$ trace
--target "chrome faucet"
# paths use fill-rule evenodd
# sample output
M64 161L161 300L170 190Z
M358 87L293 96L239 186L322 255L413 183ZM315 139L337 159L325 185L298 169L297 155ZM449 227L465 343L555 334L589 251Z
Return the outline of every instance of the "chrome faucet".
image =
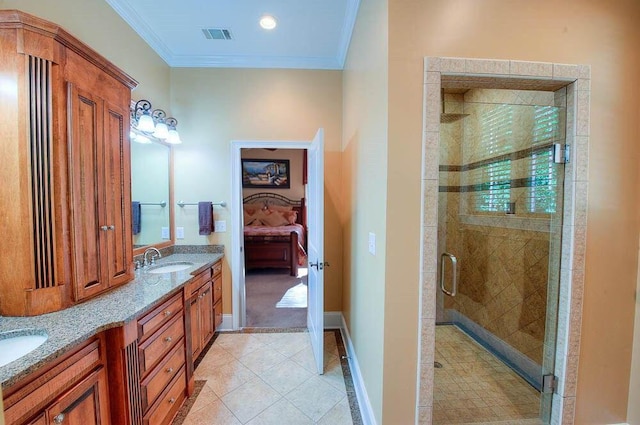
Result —
M153 247L149 247L151 248L146 249L143 255L143 266L146 266L155 264L155 259L157 258L161 258L162 256L160 252L157 248ZM156 254L151 256L150 261L147 257L148 254L151 253L153 254L154 250Z

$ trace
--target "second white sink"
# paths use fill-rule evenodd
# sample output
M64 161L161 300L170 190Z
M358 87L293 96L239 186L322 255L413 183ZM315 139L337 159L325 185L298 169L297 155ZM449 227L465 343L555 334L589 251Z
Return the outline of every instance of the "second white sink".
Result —
M148 273L158 274L169 273L178 271L186 269L194 265L193 263L187 262L177 262L168 264L155 266L147 270Z
M0 333L0 367L1 367L27 354L35 349L45 342L48 337L46 333L47 332L30 329L25 329L21 330L11 331Z

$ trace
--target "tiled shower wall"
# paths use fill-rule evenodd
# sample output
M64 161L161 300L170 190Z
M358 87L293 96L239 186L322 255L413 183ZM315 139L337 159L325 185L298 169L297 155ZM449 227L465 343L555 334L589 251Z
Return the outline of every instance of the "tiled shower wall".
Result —
M439 253L445 251L456 255L459 262L458 293L455 297L439 296L445 310L438 315L440 320L459 323L470 330L483 328L483 332L474 332L490 347L497 339L509 349L493 348L531 376L540 376L539 370L525 368L522 363L541 365L543 361L550 245L551 237L559 238L560 231L550 235L552 214L531 212L532 156L537 152L550 152L549 143L564 143L564 108L555 108L554 92L472 89L463 94L445 94L445 111L467 115L454 120L447 120L441 124L439 203ZM476 210L479 194L488 193L477 186L490 180L491 166L506 156L509 162L506 178L521 185L507 190L511 202L515 202L515 214L506 215L502 204L498 204L498 211L486 212ZM542 106L543 118L552 115L556 119L539 132L533 124L541 118L535 116L533 105ZM557 208L561 207L561 196L556 198ZM489 332L493 338L486 338L484 330ZM474 329L464 326L473 321ZM562 195L561 186L556 192ZM556 271L560 265L555 261Z
M423 206L420 330L419 373L420 384L417 410L418 424L432 424L435 334L437 285L438 177L440 142L441 82L443 78L471 78L478 86L510 89L527 87L535 90L550 83L566 86L567 123L566 135L568 144L573 147L565 172L562 235L561 281L559 291L559 306L557 318L558 335L553 344L556 348L544 354L555 357L555 373L559 378L559 386L553 397L551 424L573 424L579 357L584 274L585 246L587 217L586 213L588 184L590 106L590 66L505 60L428 57L424 59L425 67L424 79L423 154L422 168Z

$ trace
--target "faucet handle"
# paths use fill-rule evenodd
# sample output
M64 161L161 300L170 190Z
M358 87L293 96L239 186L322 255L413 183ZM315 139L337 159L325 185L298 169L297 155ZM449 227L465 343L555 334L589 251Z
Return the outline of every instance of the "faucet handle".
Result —
M139 270L143 265L140 260L135 260L134 263L134 270Z

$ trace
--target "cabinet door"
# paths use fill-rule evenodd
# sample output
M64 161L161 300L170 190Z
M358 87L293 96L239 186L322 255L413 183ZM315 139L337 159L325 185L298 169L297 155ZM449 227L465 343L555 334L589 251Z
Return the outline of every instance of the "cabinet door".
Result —
M71 390L65 394L52 406L48 410L48 416L52 424L77 425L110 425L108 399L107 380L105 369L101 367L90 375Z
M28 423L28 425L47 425L46 415L47 414L43 413L35 419Z
M190 324L191 328L190 331L191 345L192 359L195 360L200 353L201 349L201 340L200 305L200 300L198 296L199 292L193 296L189 301L190 307Z
M114 286L126 283L133 278L132 257L131 210L130 152L128 135L129 127L129 110L106 102L104 114L104 161L105 173L104 198L105 222L109 228L106 233L107 245L107 261L106 265L108 272L109 286Z
M201 340L201 348L203 349L210 340L214 333L214 321L213 298L212 284L210 280L201 290L200 301Z
M103 202L104 173L102 144L103 126L103 101L69 83L69 142L71 195L72 249L74 257L73 268L75 296L76 300L88 298L108 288L108 278L103 264L105 260L103 253L107 252L107 225L100 213L99 204Z

